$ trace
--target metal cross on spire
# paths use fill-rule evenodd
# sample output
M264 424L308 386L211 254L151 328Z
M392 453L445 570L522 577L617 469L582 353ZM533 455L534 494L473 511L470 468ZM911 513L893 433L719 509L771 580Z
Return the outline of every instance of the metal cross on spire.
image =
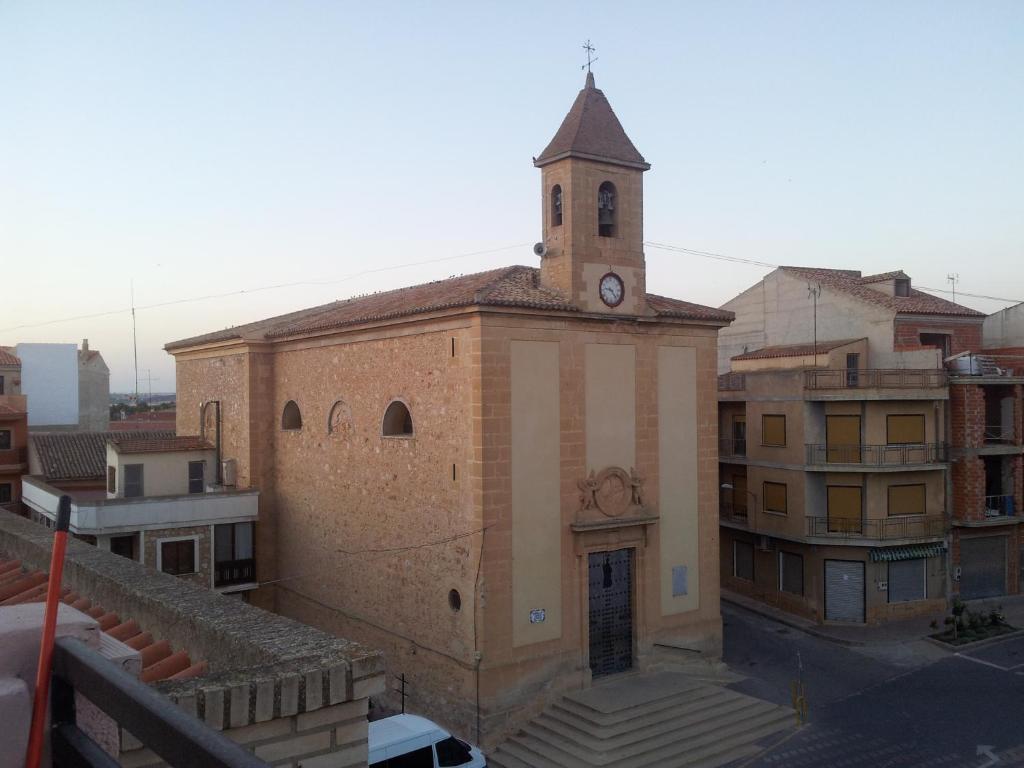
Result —
M592 57L592 54L597 50L591 43L589 38L582 47L586 51L587 59L587 63L581 67L581 69L585 68L590 73L592 63L597 60L597 57Z

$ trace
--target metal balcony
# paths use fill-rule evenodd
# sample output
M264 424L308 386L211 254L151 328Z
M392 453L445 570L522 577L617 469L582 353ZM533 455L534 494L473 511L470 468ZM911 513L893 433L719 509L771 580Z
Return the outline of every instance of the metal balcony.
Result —
M942 369L815 369L805 371L805 388L813 390L844 389L925 389L946 387L948 374Z
M984 428L984 443L988 445L1012 445L1015 441L1014 429L1012 425L986 425Z
M842 445L806 444L806 463L813 466L822 465L859 465L871 467L875 466L880 467L942 463L948 461L948 451L946 443L921 443L923 444Z
M945 523L942 515L920 515L876 519L806 516L807 535L815 537L848 538L883 540L930 539L945 536Z
M1014 494L1003 494L1001 495L993 495L985 497L984 513L986 518L1013 517L1016 515Z
M720 520L736 524L743 525L748 524L748 508L745 506L735 505L731 503L722 501L720 504Z
M252 583L256 581L255 570L255 559L245 559L215 562L214 569L214 587L222 587Z
M737 439L733 438L720 438L719 443L719 453L720 457L736 457L741 458L746 457L746 438L741 438Z

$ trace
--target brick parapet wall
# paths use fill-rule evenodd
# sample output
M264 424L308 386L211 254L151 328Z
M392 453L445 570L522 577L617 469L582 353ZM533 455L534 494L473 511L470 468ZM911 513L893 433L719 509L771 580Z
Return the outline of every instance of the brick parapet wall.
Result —
M969 351L980 352L983 345L982 336L983 318L969 319L952 317L948 318L913 318L897 317L894 326L894 351L910 351L924 348L920 342L920 334L925 333L946 334L950 335L950 355Z
M134 619L151 632L209 664L210 675L183 681L163 681L156 688L215 727L230 728L306 712L380 693L384 686L382 655L377 651L237 601L169 575L149 570L136 562L72 539L68 541L63 583L117 614ZM7 512L0 512L0 553L21 560L26 567L48 569L52 532Z

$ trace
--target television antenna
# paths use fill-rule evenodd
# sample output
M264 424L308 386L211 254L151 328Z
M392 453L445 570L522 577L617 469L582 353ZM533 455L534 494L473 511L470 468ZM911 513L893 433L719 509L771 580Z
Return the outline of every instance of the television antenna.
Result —
M960 279L959 273L948 273L946 279L951 285L952 300L955 304L956 298L956 286Z

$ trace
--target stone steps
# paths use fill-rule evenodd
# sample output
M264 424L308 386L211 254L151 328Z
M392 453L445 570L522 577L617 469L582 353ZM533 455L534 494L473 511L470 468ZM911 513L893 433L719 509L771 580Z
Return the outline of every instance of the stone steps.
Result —
M596 689L564 697L501 745L488 758L488 765L500 768L592 768L599 765L620 768L713 768L759 753L758 740L793 727L793 714L787 709L716 686L695 684L691 681L654 679L656 684L641 680L639 693L630 695L628 680L616 684L621 688L603 692Z

